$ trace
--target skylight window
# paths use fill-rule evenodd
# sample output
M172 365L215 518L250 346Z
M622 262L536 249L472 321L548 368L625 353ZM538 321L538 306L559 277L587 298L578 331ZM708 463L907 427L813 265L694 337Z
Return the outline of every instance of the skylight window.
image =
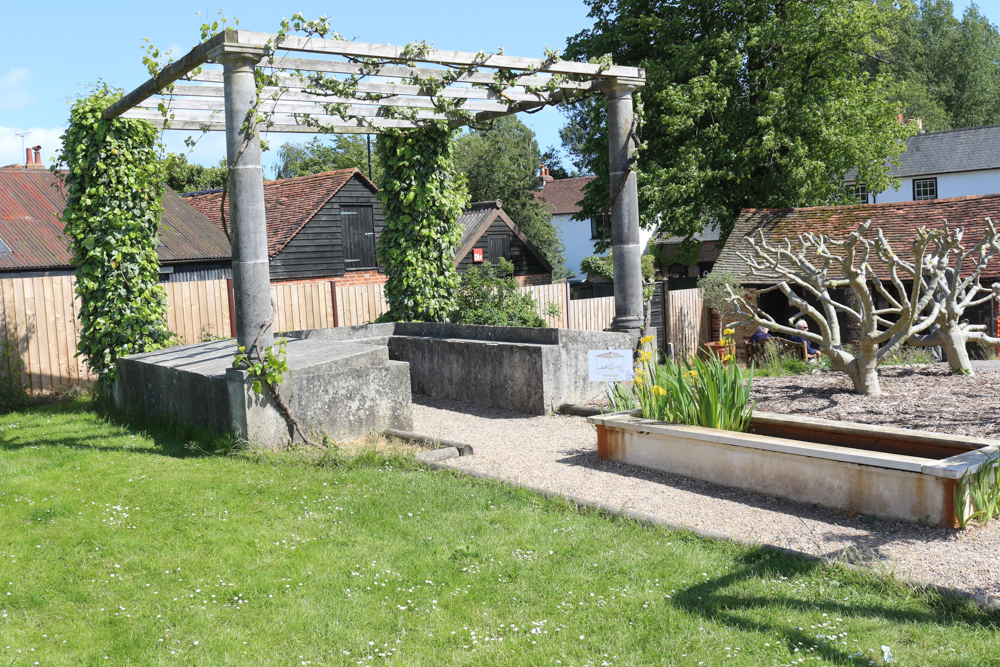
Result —
M14 254L11 249L1 237L0 240L0 255Z

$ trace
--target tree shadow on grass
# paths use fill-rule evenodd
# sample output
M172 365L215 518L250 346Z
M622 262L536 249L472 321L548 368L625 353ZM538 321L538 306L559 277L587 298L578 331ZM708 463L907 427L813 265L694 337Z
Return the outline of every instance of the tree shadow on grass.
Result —
M855 571L802 558L788 556L762 548L751 548L739 558L740 568L677 591L667 602L711 622L723 624L743 632L780 637L791 653L798 649L801 656L809 656L808 648L814 647L813 654L835 665L870 666L871 654L858 654L857 645L852 649L825 638L835 636L834 628L786 626L763 618L777 609L787 609L819 615L826 614L826 618L867 618L901 625L932 624L945 627L963 625L993 630L1000 629L1000 618L986 614L965 600L947 598L936 592L911 589L892 578L864 571ZM815 576L824 572L831 574L828 579L831 590L848 593L863 587L867 599L856 603L797 592L789 585L784 593L780 588L772 594L739 593L739 584L746 580L791 579L804 575ZM946 665L961 665L957 660Z
M19 419L17 415L7 415L5 420L9 426L0 429L0 451L12 451L33 447L64 447L72 449L107 452L155 454L175 458L186 458L231 451L236 441L230 436L222 436L202 427L154 418L134 412L124 413L100 407L88 400L72 398L61 401L42 401L34 403L19 413L28 420ZM46 415L51 418L47 421L38 418Z

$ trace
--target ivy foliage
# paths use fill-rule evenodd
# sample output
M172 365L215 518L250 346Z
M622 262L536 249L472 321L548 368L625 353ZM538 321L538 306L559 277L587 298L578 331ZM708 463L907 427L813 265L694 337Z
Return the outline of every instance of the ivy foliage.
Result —
M120 356L149 351L162 346L170 335L166 327L166 304L164 290L158 283L158 231L161 209L162 169L157 150L157 133L149 122L130 119L102 120L102 111L122 94L100 82L92 93L76 100L72 107L69 127L62 137L63 147L53 171L60 175L59 167L65 165L66 207L62 215L76 270L76 292L81 300L80 318L82 325L78 347L90 369L102 382L116 379L115 360Z
M456 293L459 277L454 265L454 257L463 235L457 220L469 201L463 176L456 173L452 161L451 131L443 123L416 130L379 134L376 147L379 160L384 170L383 187L379 193L386 221L378 249L378 260L385 268L387 279L385 290L390 310L381 317L380 321L448 321L456 306Z
M610 282L614 280L613 258L610 253L606 255L590 255L581 260L581 270L593 276L602 278ZM646 254L641 257L641 268L643 281L647 283L653 280L655 275L654 264L654 257L650 254Z
M547 326L546 322L538 313L536 300L528 293L522 291L513 275L514 265L508 260L501 258L497 267L487 262L480 266L471 266L462 276L454 322L461 324L504 326L539 327Z

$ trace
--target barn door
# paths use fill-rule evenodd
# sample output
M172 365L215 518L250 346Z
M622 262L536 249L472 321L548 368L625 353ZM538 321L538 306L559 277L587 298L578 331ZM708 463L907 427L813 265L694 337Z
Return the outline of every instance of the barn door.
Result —
M341 205L340 210L343 231L345 268L349 270L376 267L375 251L375 236L373 210L373 206L353 206Z

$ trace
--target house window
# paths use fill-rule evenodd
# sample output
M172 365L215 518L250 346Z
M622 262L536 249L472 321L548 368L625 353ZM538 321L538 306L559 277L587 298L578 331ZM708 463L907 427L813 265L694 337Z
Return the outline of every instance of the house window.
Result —
M929 178L927 179L913 179L913 200L932 200L937 198L937 178Z
M869 204L869 198L866 183L859 183L854 186L854 194L858 199L860 204Z
M340 206L340 212L343 234L343 246L345 266L346 270L369 269L377 267L375 256L375 238L373 212L373 206Z
M609 227L605 214L601 214L590 218L591 228L591 239L596 240L607 239L609 235Z

